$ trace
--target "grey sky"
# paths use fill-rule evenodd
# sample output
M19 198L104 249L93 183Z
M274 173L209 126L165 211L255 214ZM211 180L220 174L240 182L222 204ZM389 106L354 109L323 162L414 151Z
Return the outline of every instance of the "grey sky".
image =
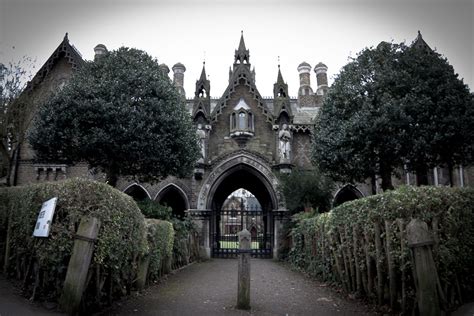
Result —
M4 62L17 59L24 55L36 58L38 68L42 65L68 32L70 41L82 54L85 59L93 59L93 47L100 42L110 49L126 46L142 49L170 67L178 61L186 65L185 88L188 98L194 95L194 85L200 74L204 57L211 85L211 96L220 98L227 84L229 67L233 62L233 54L238 45L241 30L243 30L247 47L250 51L250 62L256 69L257 86L262 96L271 96L277 73L278 56L280 56L282 75L289 85L290 95L296 96L299 84L296 67L304 60L313 66L321 60L329 67L328 73L330 78L346 63L348 56L353 56L364 47L377 45L381 40L411 43L420 29L428 44L446 57L466 83L472 88L474 83L474 25L474 0L414 0L391 1L385 0L347 1L284 1L216 0L198 1L184 0L134 1L130 0L106 1L38 0L0 0L0 60ZM315 88L315 76L313 72L311 79Z

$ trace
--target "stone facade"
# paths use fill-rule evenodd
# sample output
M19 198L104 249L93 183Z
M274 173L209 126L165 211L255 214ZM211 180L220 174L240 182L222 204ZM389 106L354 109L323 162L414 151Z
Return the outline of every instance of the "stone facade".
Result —
M300 85L297 98L290 98L287 85L278 66L273 98L262 98L255 84L255 71L250 68L250 55L242 36L234 57L234 65L229 71L229 84L220 98L210 98L211 85L203 65L201 76L196 82L194 97L186 100L187 109L192 117L201 140L202 156L196 164L193 176L182 179L170 177L156 184L138 183L134 178L120 178L116 187L138 199L150 198L159 202L166 200L177 208L183 208L196 219L201 230L201 243L203 254L210 255L210 234L214 220L213 211L221 208L226 197L236 189L244 188L253 193L268 213L275 237L281 225L281 220L286 214L285 203L278 190L278 173L291 172L291 168L311 169L310 135L314 119L320 108L328 89L327 66L319 62L314 69L316 84L315 94L311 86L312 67L306 62L301 63L297 68L300 78ZM74 70L83 63L81 56L70 43L67 35L29 85L23 96L30 100L29 121L35 116L37 106L67 81ZM38 164L34 162L34 154L26 141L22 147L14 175L16 185L20 185L45 181L58 181L69 177L82 176L101 180L102 175L94 173L84 164L73 166L57 164ZM370 194L370 186L364 183L356 185L340 185L335 194L335 199L353 199ZM182 95L187 96L183 86L186 67L179 62L173 66L173 81ZM473 172L455 172L456 184L466 186L473 183ZM445 184L447 174L438 168L431 178L431 183ZM394 179L396 185L405 183L414 184L414 175L406 175L399 179ZM105 46L97 45L96 54L107 52ZM273 250L277 249L278 239L273 239ZM169 73L167 65L161 65L164 72Z

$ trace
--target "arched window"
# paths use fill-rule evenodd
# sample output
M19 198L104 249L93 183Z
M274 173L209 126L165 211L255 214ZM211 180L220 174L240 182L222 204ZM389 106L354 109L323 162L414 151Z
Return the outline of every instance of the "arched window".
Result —
M240 112L239 115L239 120L238 129L242 130L246 129L247 126L246 121L246 113L244 112Z
M254 135L254 117L249 106L246 103L242 97L234 108L232 113L230 115L230 126L231 136L240 136L245 135L250 137Z

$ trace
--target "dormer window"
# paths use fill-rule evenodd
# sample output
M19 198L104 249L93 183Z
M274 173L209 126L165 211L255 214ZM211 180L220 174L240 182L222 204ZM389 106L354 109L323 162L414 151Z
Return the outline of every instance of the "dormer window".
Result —
M249 106L248 106L242 97L232 111L230 118L230 131L232 137L239 136L247 136L249 137L254 135L254 117L251 111Z

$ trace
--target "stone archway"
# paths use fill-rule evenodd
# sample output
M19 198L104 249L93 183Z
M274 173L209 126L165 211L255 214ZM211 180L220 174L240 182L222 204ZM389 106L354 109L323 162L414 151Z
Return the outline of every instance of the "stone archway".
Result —
M255 234L255 246L252 252L254 256L269 258L273 257L276 248L275 231L275 219L283 208L282 200L278 191L278 180L272 172L268 162L247 152L241 152L221 161L211 172L202 185L197 204L201 210L207 210L209 217L209 246L209 255L216 257L232 257L237 254L236 249L228 248L222 248L222 239L226 237L226 245L231 244L228 240L237 240L235 236L223 235L223 230L224 221L230 217L242 221L242 227L245 227L244 222L258 222L261 229ZM261 205L261 210L254 210L242 209L230 211L221 209L228 195L241 187L253 194Z
M272 211L276 211L281 209L285 209L283 200L278 190L279 181L272 171L269 162L264 159L246 151L242 151L229 157L224 158L221 162L214 167L209 175L202 184L197 201L197 209L204 210L212 210L214 201L214 196L217 188L221 182L225 180L228 175L233 174L237 170L246 170L257 178L266 188L270 196Z
M149 199L151 199L150 195L146 189L141 185L137 183L133 183L126 187L123 191L126 194L130 196L136 201L143 201Z
M185 214L185 211L189 209L189 201L187 196L183 189L182 189L174 183L170 183L158 192L155 197L155 201L163 205L171 207L173 213L176 217L180 218L184 218Z
M333 205L333 207L336 207L346 202L358 199L363 197L364 196L354 185L348 184L338 190L334 196Z

